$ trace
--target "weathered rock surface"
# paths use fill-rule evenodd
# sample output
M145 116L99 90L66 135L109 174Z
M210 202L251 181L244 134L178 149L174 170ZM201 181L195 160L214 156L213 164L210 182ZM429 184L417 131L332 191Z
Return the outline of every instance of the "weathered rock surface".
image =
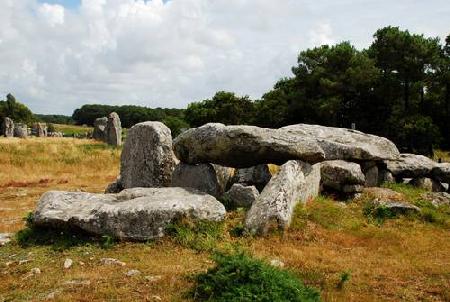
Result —
M109 184L108 185L106 189L105 188L105 193L118 193L125 189L124 188L121 183L120 181L120 177L118 177L115 181Z
M43 123L34 123L32 129L32 134L36 136L37 137L47 137L48 133L47 129L47 125Z
M433 168L432 172L432 176L436 179L444 183L450 183L450 163L439 163L441 164L436 164Z
M365 181L364 185L367 187L375 187L379 185L379 170L376 162L371 161L367 162L363 162L360 164L361 168L361 169L365 177Z
M224 196L234 207L239 207L250 208L251 206L256 200L259 196L259 192L255 186L246 186L239 183L234 183L228 192L226 192Z
M420 212L420 208L416 206L406 202L397 201L385 200L375 200L371 203L376 206L381 206L387 208L391 211L396 214L403 214L401 215L407 214L416 213Z
M143 122L133 126L128 132L121 156L120 179L118 183L119 187L123 188L144 187L167 187L171 185L173 171L175 167L175 161L172 149L172 138L170 129L160 122Z
M222 196L226 190L233 174L233 169L230 168L212 164L199 164L193 165L181 163L176 166L172 176L172 186L176 187L193 188L217 197Z
M113 236L120 239L145 240L164 236L168 225L183 217L195 220L219 221L224 219L225 209L221 203L211 196L197 191L180 188L134 188L125 190L118 194L96 194L81 192L63 192L53 191L45 193L41 198L34 213L33 225L49 227L76 227L93 234Z
M396 182L395 178L390 171L389 171L385 169L381 169L380 171L379 169L379 173L378 178L379 176L378 182L379 184L388 183L394 183Z
M398 201L405 201L406 199L405 195L401 193L396 192L390 189L386 188L370 187L372 188L365 188L363 189L363 193L369 195L367 196L373 199L385 200Z
M257 200L253 204L246 216L245 225L247 231L254 234L264 234L274 229L285 229L289 227L295 207L300 202L304 202L318 195L320 186L320 165L311 165L307 163L299 161L289 161L281 166L280 172L272 178Z
M94 128L92 136L92 138L97 140L106 141L106 130L108 122L108 118L106 117L103 117L95 119L94 124Z
M248 186L255 186L261 192L270 180L272 176L268 164L262 164L248 168L236 169L233 177L232 182L242 184Z
M324 160L324 152L314 139L295 134L284 130L262 128L251 126L226 126L222 124L214 123L210 123L198 128L190 129L179 135L174 142L174 150L177 157L183 162L191 164L204 163L213 163L231 167L244 168L266 163L282 164L289 160L297 159L313 163Z
M118 114L114 112L113 112L109 114L108 119L106 130L106 143L113 146L120 146L122 143L122 131L121 122Z
M17 123L14 128L14 137L22 138L26 138L28 135L28 129L26 124L18 123Z
M1 134L6 137L13 137L14 135L14 124L13 120L7 117L6 116L3 120L1 130L2 131Z
M441 183L433 179L425 177L419 177L411 180L409 183L410 184L418 188L419 188L432 192L443 192L446 190L445 189Z
M340 191L342 191L344 185L364 185L365 181L365 177L361 170L361 168L359 164L348 162L341 160L334 160L332 161L327 161L320 163L321 173L321 179L324 186Z
M436 163L432 160L427 157L422 155L408 154L401 154L398 160L392 161L391 160L385 161L388 170L392 173L394 177L399 178L406 178L425 177L431 175L431 172Z
M431 202L435 207L448 206L450 205L450 195L449 193L441 192L437 192L433 193L425 193L421 195L422 198L427 201Z
M330 160L339 159L356 161L377 161L387 159L396 159L399 155L399 151L393 142L385 138L368 134L355 130L343 128L326 127L317 125L302 124L298 124L281 128L299 136L316 140L320 147L324 150L326 160Z

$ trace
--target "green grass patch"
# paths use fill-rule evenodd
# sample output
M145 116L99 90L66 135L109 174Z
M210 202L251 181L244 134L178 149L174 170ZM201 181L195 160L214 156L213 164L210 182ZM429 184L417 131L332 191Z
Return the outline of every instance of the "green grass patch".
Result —
M390 189L399 193L400 193L404 194L406 198L409 202L414 203L420 200L421 200L421 195L428 191L413 186L409 184L399 183L386 183L382 185L382 187Z
M242 253L237 253L228 255L220 254L214 255L215 267L211 268L205 273L200 274L195 277L196 284L191 296L197 301L272 301L320 301L320 294L316 289L306 286L292 273L288 271L276 268L260 260L251 257Z

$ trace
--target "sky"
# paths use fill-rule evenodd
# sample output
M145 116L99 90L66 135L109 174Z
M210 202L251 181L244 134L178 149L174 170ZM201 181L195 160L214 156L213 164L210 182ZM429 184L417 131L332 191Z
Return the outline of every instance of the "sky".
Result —
M273 87L277 80L291 75L291 67L295 65L298 54L301 50L326 44L350 41L359 49L369 47L376 29L390 25L428 36L444 37L450 33L450 1L446 0L340 0L146 0L0 0L0 100L9 92L37 113L69 115L82 104L93 103L120 105L131 104L153 107L167 107L184 108L188 103L210 98L219 90L231 91L257 99Z

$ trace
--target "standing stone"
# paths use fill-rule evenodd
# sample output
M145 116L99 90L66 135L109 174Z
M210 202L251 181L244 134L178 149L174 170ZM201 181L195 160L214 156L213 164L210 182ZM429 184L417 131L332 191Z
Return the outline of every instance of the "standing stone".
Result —
M93 140L94 139L102 141L106 141L106 130L108 123L108 118L106 117L103 117L95 119L94 124L94 128L92 136Z
M365 184L363 184L367 187L375 187L379 185L379 170L377 165L376 162L374 162L368 161L370 162L365 162L361 163L361 167L362 171L365 176Z
M34 123L33 126L33 131L32 129L33 134L37 137L47 137L47 128L46 124L42 123Z
M250 208L259 196L259 193L255 186L245 186L239 183L235 183L228 192L225 193L224 197L230 202L233 207L240 208L238 207Z
M175 165L175 160L172 148L172 139L170 129L160 122L143 122L133 126L128 132L121 156L121 162L119 186L124 189L136 187L167 187L171 185L172 175ZM113 113L113 119L117 115Z
M248 168L236 169L232 182L235 183L243 184L247 186L254 186L261 192L270 180L272 177L268 164L262 164Z
M107 144L114 146L120 146L122 143L122 131L121 122L119 117L117 113L113 112L109 114L106 130L106 140Z
M412 179L412 180L408 183L418 188L424 189L424 190L432 192L444 192L446 191L443 185L439 182L433 179L425 177L420 177Z
M378 182L379 184L388 183L394 183L396 182L395 178L392 174L391 172L386 169L383 169L379 170L379 178Z
M321 169L321 180L324 190L333 192L344 193L344 195L350 195L361 192L366 180L364 175L359 164L345 161L341 160L334 160L330 161L326 161L319 164Z
M13 120L7 117L5 117L2 124L2 135L4 135L6 137L13 137L14 135L14 124Z
M201 164L193 165L181 163L176 166L172 176L172 186L176 187L193 188L217 197L221 197L227 188L233 174L233 169L230 168L212 164Z
M26 138L28 135L28 129L26 124L19 123L15 125L14 132L14 136L17 137L22 138Z
M265 234L272 230L289 228L294 210L298 202L304 203L308 200L314 198L318 195L320 186L320 165L311 165L301 161L288 161L286 164L282 165L279 173L271 179L259 197L253 204L247 214L245 222L245 227L248 232L254 234Z

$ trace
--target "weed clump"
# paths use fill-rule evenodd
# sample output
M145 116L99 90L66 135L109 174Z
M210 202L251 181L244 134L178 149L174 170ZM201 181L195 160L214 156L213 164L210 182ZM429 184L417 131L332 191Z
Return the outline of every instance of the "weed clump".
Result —
M295 276L290 272L274 267L259 260L253 258L243 253L226 255L222 254L216 254L214 258L216 266L203 273L196 276L196 285L192 293L193 298L197 301L295 301L310 302L320 301L320 294L316 289L306 286Z

